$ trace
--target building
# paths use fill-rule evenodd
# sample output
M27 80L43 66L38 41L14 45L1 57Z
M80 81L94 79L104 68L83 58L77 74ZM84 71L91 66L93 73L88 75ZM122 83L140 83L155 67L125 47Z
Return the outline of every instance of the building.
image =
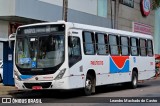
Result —
M149 3L147 2L151 0L120 0L120 3L116 3L116 7L114 1L110 2L112 0L68 0L68 21L86 24L99 26L111 28L114 26L118 29L122 30L142 32L142 33L146 32L151 35L155 37L153 38L158 38L158 34L153 34L158 30L154 31L155 23L154 25L155 19L155 12L150 10L149 14L146 17L141 11L141 7L142 7L139 3L143 1ZM62 10L63 0L0 0L0 37L5 38L6 38L12 33L14 33L16 28L20 25L32 23L62 20ZM158 43L157 39L155 39L155 47L158 48L157 43L158 45ZM160 53L160 49L155 49L158 51L155 53ZM1 52L0 53L0 59L2 59L2 52ZM1 43L0 50L0 51L2 51L2 45ZM114 15L115 11L115 6L116 8L116 15ZM115 18L116 16L115 21L114 20L114 16Z
M154 34L155 48L155 54L160 54L160 46L159 42L160 38L160 8L156 10L155 13L155 23Z
M62 20L62 7L63 1L61 0L0 0L0 37L5 38L7 38L11 33L15 32L15 29L20 25L26 24L33 23L48 21L53 21ZM101 4L97 5L99 1L95 0L69 0L68 7L69 5L68 16L68 21L76 22L81 23L100 26L106 27L110 27L110 20L104 17L97 17L97 13L99 15L103 15L103 13L106 17L107 11L107 4L106 0L100 0L102 1ZM0 59L2 59L2 45L1 43L0 50ZM102 7L104 1L106 4L103 6ZM102 10L106 10L104 12L100 11Z
M153 53L157 54L160 54L160 47L159 43L160 35L160 8L155 11L154 12L151 8L152 3L151 5L152 0L120 0L120 4L116 8L118 12L117 13L116 28L121 30L125 30L129 31L142 33L149 34L154 37L154 42L155 52ZM111 5L110 0L108 0L108 17L106 18L111 18ZM114 1L112 4L112 8L114 8ZM114 14L113 12L113 16L114 18ZM113 10L114 12L114 9Z
M121 0L121 2L116 6L117 12L117 17L118 19L116 20L117 24L116 26L117 28L115 29L125 30L129 31L138 32L138 29L134 29L136 25L139 25L139 27L146 26L146 27L141 28L140 27L139 32L149 34L151 34L153 37L154 33L154 29L155 11L152 11L151 8L151 2L148 2L151 0ZM147 15L144 14L145 11L142 9L144 8L141 3L141 2L145 2L149 5L148 10L149 8L148 12L149 11ZM108 4L108 17L111 17L111 6L109 2ZM112 8L114 8L114 1L112 4ZM145 31L147 30L142 28L148 28L147 32ZM110 0L108 0L109 1L110 3ZM113 16L114 18L114 13Z

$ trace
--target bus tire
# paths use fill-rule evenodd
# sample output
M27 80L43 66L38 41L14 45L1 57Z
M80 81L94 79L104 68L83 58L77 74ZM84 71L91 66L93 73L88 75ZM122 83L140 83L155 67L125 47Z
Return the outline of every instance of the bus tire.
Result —
M0 76L0 83L3 81L1 75Z
M92 87L96 87L94 85L94 78L90 75L88 74L86 77L84 91L85 95L88 96L92 94L92 89L95 89Z
M132 79L130 83L130 87L133 89L137 88L138 80L138 76L136 72L134 70L132 74Z

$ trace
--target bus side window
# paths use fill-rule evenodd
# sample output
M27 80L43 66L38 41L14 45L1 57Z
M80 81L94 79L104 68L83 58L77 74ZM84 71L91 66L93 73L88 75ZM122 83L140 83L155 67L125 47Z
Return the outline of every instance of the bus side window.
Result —
M148 56L153 56L153 47L152 40L147 40L147 50Z
M100 55L105 55L109 53L108 46L107 35L102 33L96 33L96 42L97 54Z
M69 67L73 66L75 64L82 59L81 50L80 42L80 38L72 36L69 36L68 39L68 48L69 62Z
M95 44L94 37L94 33L92 32L84 31L83 34L83 41L84 49L84 53L87 55L94 55L95 53L95 47L94 42Z
M139 55L138 48L138 39L136 38L131 37L130 40L131 45L130 43L131 47L131 55L134 56L138 56Z
M129 55L129 38L127 37L122 36L121 38L120 36L121 48L121 54L127 56L125 55Z
M144 39L139 39L139 43L140 53L141 56L147 56L147 55L146 46L147 48L146 44L146 40Z
M118 36L117 35L109 34L109 40L110 54L113 55L119 55L119 50L118 43L119 45L118 40Z

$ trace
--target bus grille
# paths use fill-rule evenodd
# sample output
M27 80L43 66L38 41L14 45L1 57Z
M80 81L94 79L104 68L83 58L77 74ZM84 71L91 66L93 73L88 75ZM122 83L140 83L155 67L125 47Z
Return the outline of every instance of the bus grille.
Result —
M24 83L24 86L29 89L32 89L33 86L41 86L43 88L49 88L51 86L51 82L45 82L43 83Z

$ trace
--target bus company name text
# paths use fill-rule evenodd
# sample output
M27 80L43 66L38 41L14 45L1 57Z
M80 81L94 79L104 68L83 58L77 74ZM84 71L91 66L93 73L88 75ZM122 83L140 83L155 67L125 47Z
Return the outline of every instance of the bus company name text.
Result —
M91 61L90 64L93 65L103 65L103 61Z
M42 103L42 100L40 99L32 99L34 98L30 99L26 99L12 98L2 98L2 103L17 103L21 104L22 102L22 104L26 103L37 104Z

